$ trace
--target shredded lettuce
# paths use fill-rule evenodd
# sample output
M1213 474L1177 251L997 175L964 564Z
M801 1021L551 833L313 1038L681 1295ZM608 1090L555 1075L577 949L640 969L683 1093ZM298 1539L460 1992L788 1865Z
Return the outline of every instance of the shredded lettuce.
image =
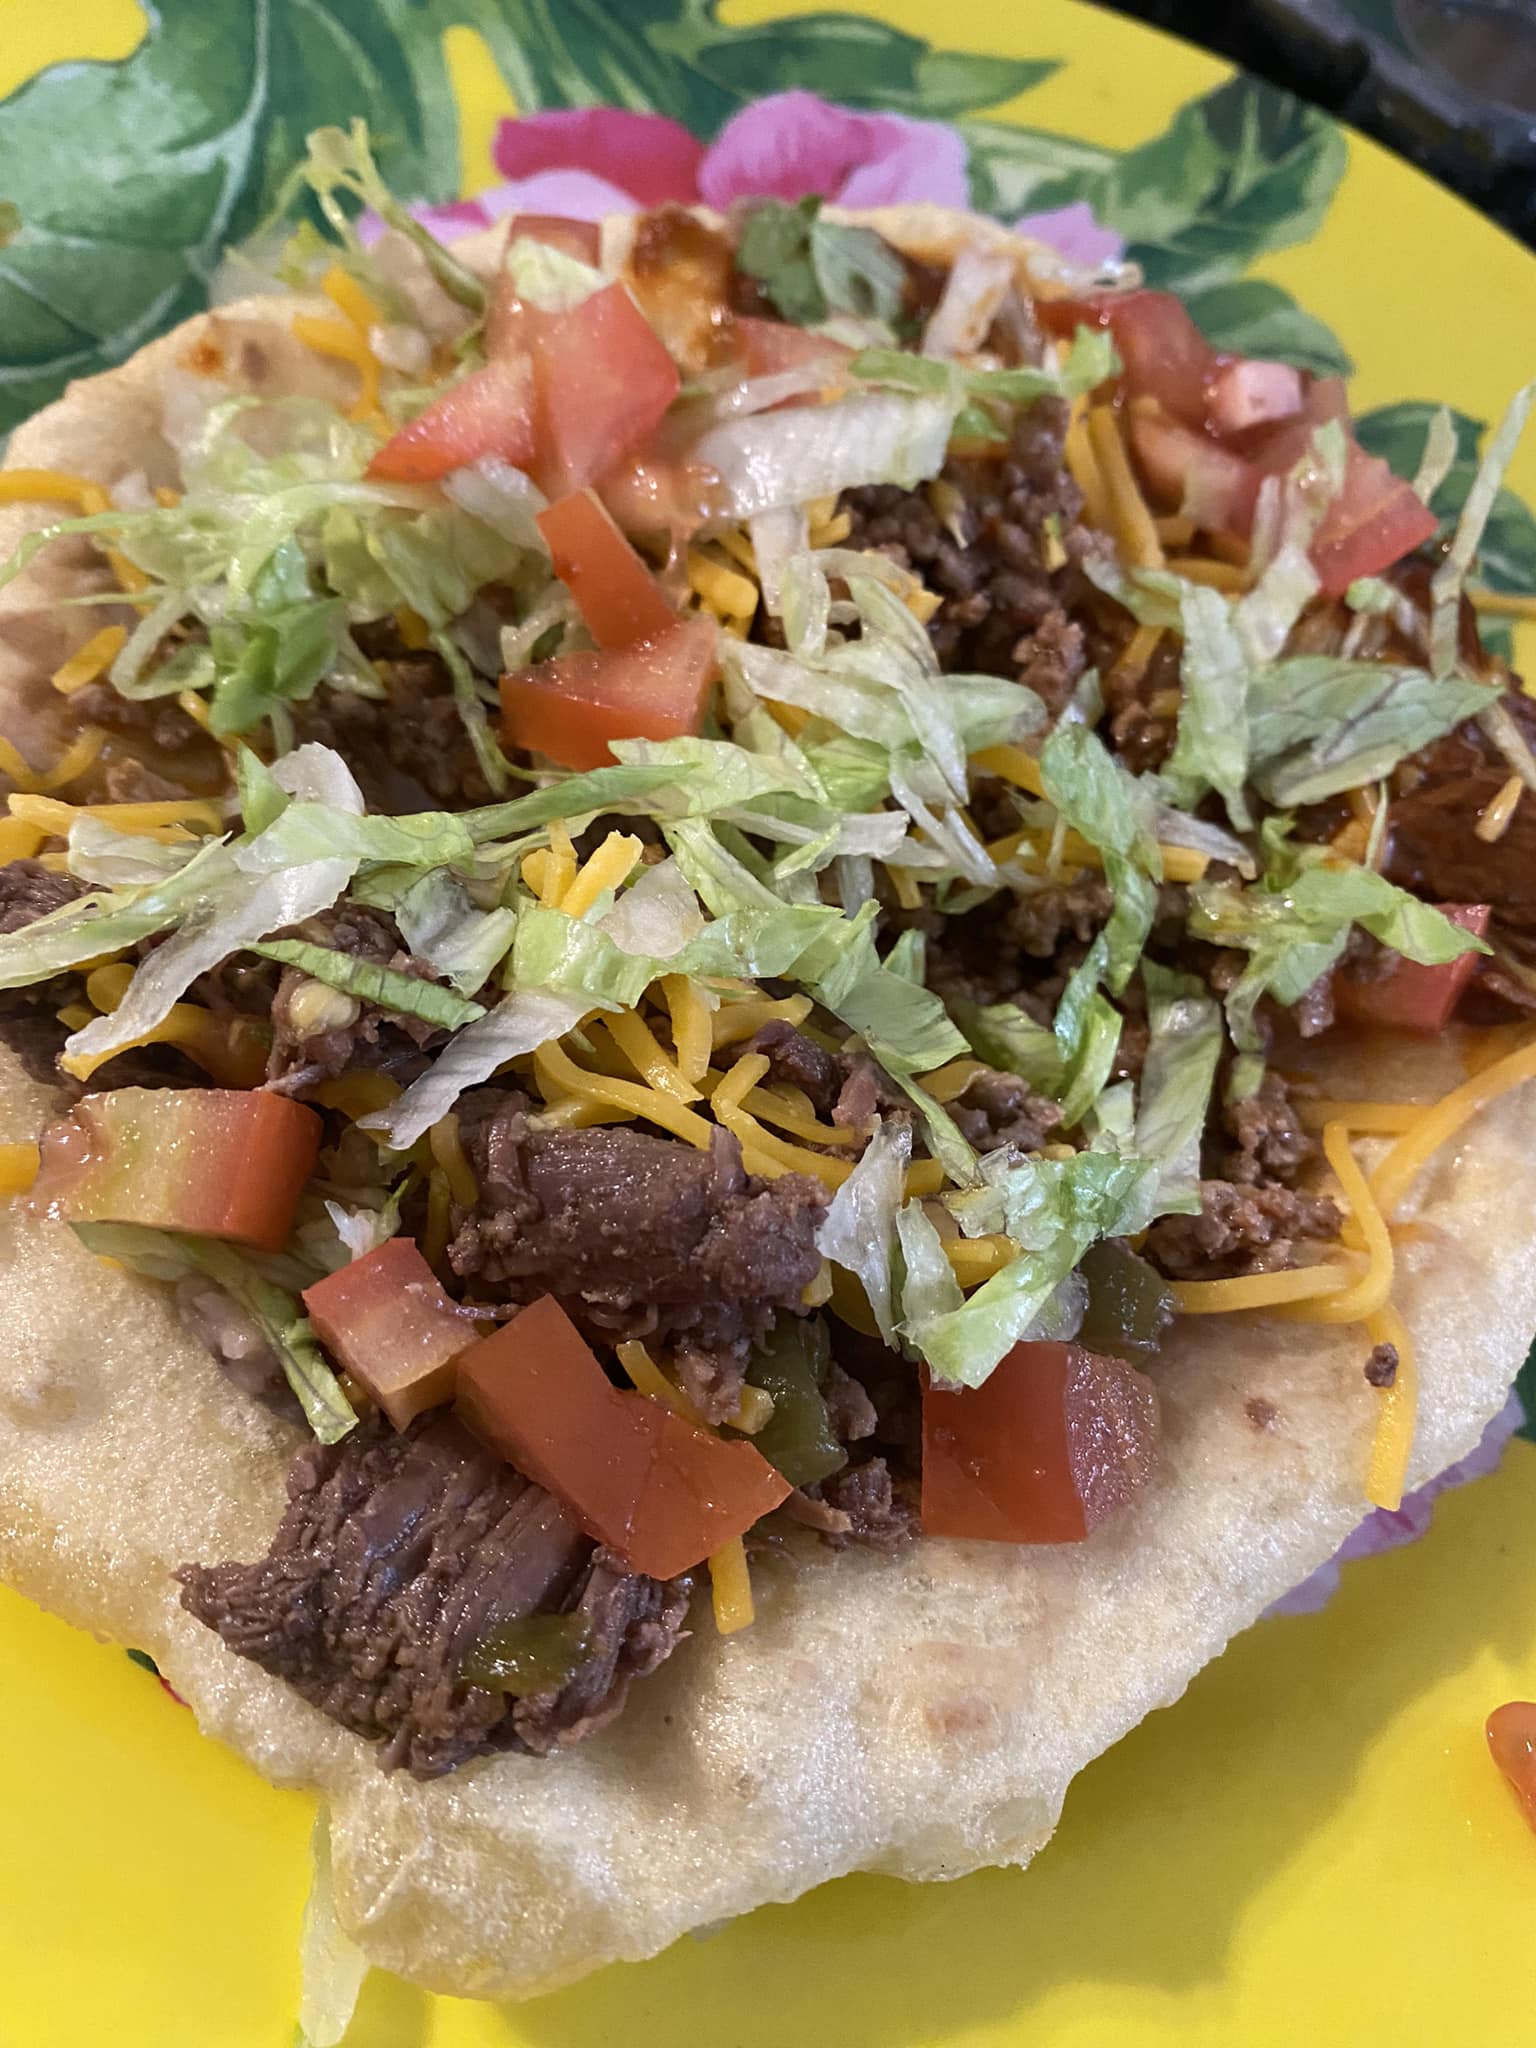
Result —
M896 1233L901 1260L900 1303L902 1332L927 1325L963 1306L963 1295L946 1252L942 1237L920 1202L911 1200L896 1213Z
M1080 1152L1068 1160L1027 1160L1010 1166L1000 1187L1006 1232L1022 1248L1019 1256L983 1284L962 1305L913 1322L904 1331L938 1379L959 1386L980 1386L1010 1349L1028 1334L1089 1246L1100 1238L1133 1233L1146 1225L1155 1196L1157 1169L1151 1162L1106 1151Z
M1221 1009L1197 979L1168 970L1146 960L1141 970L1148 997L1149 1042L1142 1073L1134 1133L1134 1150L1160 1166L1157 1213L1198 1213L1201 1143L1223 1042Z
M1192 810L1207 789L1215 789L1222 797L1233 826L1245 830L1252 824L1243 792L1248 766L1247 697L1251 672L1228 605L1218 592L1189 583L1181 593L1180 620L1184 646L1181 667L1182 691L1175 746L1160 776L1178 806Z
M658 971L658 963L649 957L624 951L601 927L530 902L519 913L511 960L511 977L514 988L547 990L583 997L585 1009L633 1009Z
M1046 795L1066 823L1100 852L1114 905L1103 935L1103 975L1116 994L1128 983L1152 924L1162 866L1156 838L1156 810L1149 790L1136 780L1088 728L1076 723L1057 726L1042 750L1039 766Z
M858 353L849 365L851 375L888 388L951 397L958 407L967 401L996 400L1015 405L1027 405L1042 397L1074 398L1096 388L1119 371L1120 365L1109 330L1078 327L1065 360L1059 366L1047 363L1005 369L967 370L939 356L885 348L868 348Z
M823 1256L855 1275L860 1281L884 1342L896 1345L896 1309L893 1256L912 1143L911 1123L902 1116L878 1121L874 1133L848 1177L834 1195L817 1233L817 1247Z
M455 1030L485 1015L485 1008L433 983L335 949L305 941L275 940L250 944L247 951L298 969L310 978L396 1014L411 1016L444 1029Z
M1080 1122L1109 1080L1122 1031L1122 1017L1098 988L1108 966L1108 947L1105 933L1100 933L1068 980L1057 1007L1052 1026L1061 1064L1059 1094L1060 1124L1069 1130Z
M1192 885L1189 929L1195 937L1247 951L1250 960L1226 997L1228 1024L1236 1044L1245 1053L1263 1050L1254 1011L1265 994L1285 1006L1295 1003L1343 955L1351 927L1357 924L1406 958L1422 964L1442 964L1470 951L1489 952L1488 945L1369 868L1333 865L1320 850L1288 848L1277 828L1266 833L1271 858L1265 878L1257 888L1206 882Z
M957 406L947 397L872 390L823 404L725 421L708 429L693 446L690 459L716 472L721 480L713 515L726 524L741 521L863 485L889 482L908 489L936 475L943 465Z
M463 997L482 988L510 949L517 913L504 905L482 910L471 899L462 881L447 869L435 868L411 882L393 907L406 950L442 974Z
M1271 803L1285 806L1310 804L1387 775L1400 762L1496 700L1498 688L1453 675L1433 676L1421 669L1318 655L1279 660L1254 674L1248 703L1254 784Z
M312 1880L304 1910L300 1943L301 1993L298 2021L299 2048L340 2048L350 2026L370 1964L361 1950L341 1928L335 1909L331 1870L329 1809L323 1803L318 1807L311 1838Z
M406 1151L447 1113L464 1091L489 1079L504 1063L574 1029L593 1006L584 996L560 994L540 989L518 989L493 1009L454 1036L429 1070L410 1085L392 1105L358 1119L363 1128L379 1132L394 1151Z
M1459 615L1463 583L1471 569L1506 472L1536 399L1535 381L1516 392L1490 440L1465 501L1446 557L1435 573L1431 586L1430 666L1436 675L1450 675L1458 665Z
M964 1001L950 1000L949 1011L977 1057L993 1067L1023 1078L1040 1096L1058 1101L1066 1089L1061 1045L1052 1029L1038 1023L1012 1001L983 1006Z
M194 1272L211 1279L253 1318L275 1354L317 1440L334 1444L355 1426L357 1418L292 1294L266 1277L252 1260L229 1244L188 1233L170 1232L127 1223L78 1223L72 1228L92 1253L116 1259L157 1280L173 1280Z

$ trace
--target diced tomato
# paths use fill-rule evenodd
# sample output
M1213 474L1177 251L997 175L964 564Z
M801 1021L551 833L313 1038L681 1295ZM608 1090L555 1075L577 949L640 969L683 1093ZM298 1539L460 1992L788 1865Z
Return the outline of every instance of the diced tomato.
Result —
M403 1430L415 1416L453 1396L456 1358L483 1335L483 1324L450 1301L413 1239L394 1238L303 1291L306 1311L323 1344L387 1415L397 1430Z
M648 568L597 497L588 489L562 497L538 516L538 524L551 554L556 574L569 590L600 649L619 650L662 635L678 623L678 616Z
M516 357L489 363L460 380L415 419L392 436L371 460L366 473L373 480L415 483L433 482L462 466L488 456L499 456L516 467L527 468L535 453L533 376L530 362Z
M535 430L527 466L538 484L552 499L580 489L639 446L655 429L680 390L680 374L663 344L622 283L607 285L564 311L543 311L520 302L505 282L493 296L486 341L494 361L531 365Z
M659 1402L613 1385L554 1297L543 1296L461 1357L458 1370L457 1412L472 1431L567 1506L590 1535L616 1552L635 1570L666 1580L698 1564L745 1531L788 1496L789 1484L746 1440L723 1440L690 1423Z
M599 265L601 250L601 226L597 223L550 215L520 213L511 217L508 229L508 243L525 236L549 245L578 260L593 266Z
M1194 428L1206 424L1207 384L1216 358L1213 350L1182 303L1170 293L1144 289L1127 292L1096 294L1043 302L1038 309L1043 324L1051 334L1068 339L1079 325L1109 328L1123 367L1124 387L1130 395L1155 398L1168 414Z
M1432 538L1438 529L1438 519L1403 479L1398 478L1383 459L1367 454L1356 442L1350 441L1342 490L1329 506L1309 551L1326 596L1342 596L1356 578L1376 575Z
M1246 536L1251 529L1263 476L1257 466L1203 432L1156 413L1132 411L1129 422L1131 444L1152 498L1160 508L1184 513L1205 530Z
M978 1389L947 1390L928 1384L922 1396L922 1524L928 1534L1019 1543L1078 1542L1124 1505L1152 1474L1159 1437L1158 1401L1151 1381L1125 1362L1058 1341L1017 1344Z
M90 1095L42 1134L40 1170L29 1200L34 1212L75 1222L129 1222L226 1239L268 1250L279 1250L287 1239L300 1194L313 1168L323 1127L317 1113L290 1098L257 1090L130 1088Z
M1208 390L1208 416L1211 427L1220 435L1235 434L1295 417L1304 409L1302 373L1286 363L1236 358L1219 363L1211 375Z
M699 733L708 693L717 666L717 630L712 619L697 616L676 621L665 633L619 652L577 651L502 678L503 735L508 745L543 754L566 768L583 769L610 763L609 742L634 737L660 740Z
M851 360L851 351L834 340L785 322L738 314L733 322L743 367L748 377L761 377L825 362L831 374Z
M1339 1010L1354 1022L1431 1035L1444 1031L1476 969L1479 956L1471 951L1439 965L1424 965L1399 957L1385 975L1370 981L1339 975L1335 983ZM1452 923L1482 939L1492 918L1489 904L1437 906Z
M1515 1793L1532 1827L1536 1829L1536 1702L1512 1701L1494 1710L1486 1721L1486 1737L1493 1760Z

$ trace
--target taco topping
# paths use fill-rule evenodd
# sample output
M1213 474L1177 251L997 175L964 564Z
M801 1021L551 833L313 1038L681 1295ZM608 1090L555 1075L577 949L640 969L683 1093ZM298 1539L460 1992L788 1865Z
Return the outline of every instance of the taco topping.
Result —
M1357 1333L1352 1383L1377 1418L1361 1494L1394 1506L1413 1444L1415 1350L1394 1301L1401 1206L1435 1149L1535 1066L1536 932L1528 879L1536 718L1464 589L1527 399L1498 431L1454 533L1354 438L1343 385L1286 364L1219 356L1167 293L1031 273L1027 252L987 229L921 262L867 227L766 200L722 222L667 207L629 223L514 219L487 276L398 223L366 249L335 210L335 254L295 245L336 314L298 313L292 332L334 373L333 398L252 399L219 361L188 358L165 402L176 489L40 476L9 485L80 509L30 538L5 574L65 533L103 549L110 617L57 672L57 745L14 758L0 878L0 1036L66 1096L43 1138L34 1206L164 1285L231 1381L310 1429L268 1557L183 1571L189 1610L399 1764L428 1775L497 1748L544 1752L600 1727L675 1645L705 1576L722 1633L752 1623L754 1573L808 1569L849 1543L1083 1542L1158 1482L1160 1350L1177 1318L1265 1312ZM1329 1099L1317 1057L1454 1034L1470 1077L1438 1104ZM325 137L311 169L318 186L379 190L362 134ZM414 344L374 354L368 307Z

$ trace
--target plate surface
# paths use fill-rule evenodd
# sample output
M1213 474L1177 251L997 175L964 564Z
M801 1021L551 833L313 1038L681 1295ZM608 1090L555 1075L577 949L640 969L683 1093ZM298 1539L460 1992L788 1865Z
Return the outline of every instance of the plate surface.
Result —
M440 202L521 177L597 179L644 199L773 178L789 194L796 162L851 199L970 198L1007 219L1075 209L1047 233L1115 235L1158 281L1184 291L1219 344L1353 373L1365 438L1411 475L1432 399L1452 402L1473 435L1531 370L1536 262L1486 223L1386 153L1181 45L1067 0L975 0L964 9L918 0L798 16L769 0L445 0L404 9L385 0L160 0L153 37L132 0L75 0L68 8L10 7L0 72L0 183L27 225L0 255L0 425L200 303L221 242L254 226L308 126L367 114L398 190ZM375 1977L348 2040L353 2048L665 2048L684 2040L764 2048L835 2033L841 2048L1142 2048L1536 2041L1528 1968L1536 1844L1485 1758L1481 1719L1501 1699L1536 1694L1536 1447L1517 1441L1500 1474L1442 1502L1423 1543L1347 1571L1325 1613L1263 1624L1073 1787L1058 1838L1033 1868L928 1888L858 1877L516 2011L437 2000ZM126 1659L0 1592L0 2045L27 2048L281 2048L291 2039L311 1809L198 1737L189 1716ZM1536 519L1512 494L1501 501L1484 563L1490 583L1536 591ZM504 128L511 114L613 99L679 123L696 137L602 121ZM716 140L750 94L811 89L861 112L857 122L786 100ZM1536 441L1513 471L1514 489L1536 500Z

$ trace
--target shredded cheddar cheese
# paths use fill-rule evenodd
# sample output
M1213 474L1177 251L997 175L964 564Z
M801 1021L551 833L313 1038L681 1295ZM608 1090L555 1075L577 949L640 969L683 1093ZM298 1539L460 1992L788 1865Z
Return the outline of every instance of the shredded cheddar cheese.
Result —
M572 918L579 918L592 908L605 891L618 889L631 873L643 854L643 843L638 837L611 831L568 885L559 899L559 908Z
M755 614L759 600L759 589L750 578L718 560L699 547L689 549L686 560L686 574L689 585L709 610L724 621L749 621Z
M189 799L85 805L77 806L53 797L19 794L9 799L10 815L38 827L51 836L66 838L76 817L89 815L101 818L123 832L155 835L168 826L197 825L204 833L217 833L224 827L220 806L211 800Z
M1191 582L1202 584L1227 594L1238 594L1247 591L1251 580L1246 569L1230 562L1200 557L1182 556L1169 558L1167 569Z
M795 1105L784 1099L784 1091L755 1086L747 1092L741 1106L750 1113L803 1141L820 1145L851 1146L860 1144L865 1134L859 1130L821 1122L807 1109L803 1112Z
M767 1075L771 1063L764 1054L748 1054L736 1061L730 1071L714 1088L711 1098L711 1106L717 1118L740 1108L742 1097Z
M1411 1129L1424 1114L1424 1105L1384 1102L1324 1099L1310 1100L1302 1098L1297 1104L1301 1122L1309 1129L1322 1130L1328 1123L1338 1123L1355 1132L1374 1135L1400 1134Z
M449 1112L429 1129L428 1138L430 1152L446 1181L453 1201L462 1207L471 1208L478 1200L479 1190L473 1171L463 1149L457 1113Z
M625 1058L640 1076L654 1088L685 1103L697 1101L700 1091L689 1081L676 1063L668 1056L645 1020L635 1010L608 1016L603 1020L608 1033Z
M1113 663L1110 672L1115 683L1128 689L1138 683L1148 667L1162 639L1164 628L1152 625L1138 625Z
M674 1049L678 1069L690 1085L700 1083L708 1069L713 1043L711 1010L693 979L681 973L663 976L660 986L670 1016Z
M1372 1197L1384 1217L1391 1218L1426 1162L1480 1110L1503 1093L1536 1077L1536 1040L1531 1040L1518 1050L1499 1059L1427 1109L1414 1128L1401 1137L1381 1161L1369 1180Z
M380 407L380 366L366 332L347 319L332 319L300 312L292 317L291 328L296 338L318 354L349 364L358 372L358 391L347 411L348 418L377 426L382 431L388 431L388 422Z
M401 1091L399 1084L387 1076L376 1071L360 1070L321 1082L312 1092L312 1099L325 1107L331 1108L353 1120L388 1107L397 1099Z
M28 1191L35 1180L40 1166L40 1153L37 1144L21 1142L0 1144L0 1198L11 1198Z
M632 1340L617 1344L615 1349L619 1362L636 1389L696 1426L704 1427L702 1418L685 1392L661 1370L642 1341Z
M1496 843L1507 831L1525 791L1525 784L1519 775L1511 775L1483 811L1474 825L1475 835L1486 844Z
M1476 610L1484 616L1501 617L1525 621L1536 621L1536 595L1496 591L1484 586L1471 586L1467 592Z
M47 469L20 468L0 472L0 502L52 501L73 506L81 516L94 516L110 510L110 499L106 490L98 483L70 472Z
M1128 565L1161 570L1166 558L1151 514L1131 468L1115 410L1109 406L1091 407L1087 415L1087 430L1109 502L1111 530L1115 532Z
M431 632L425 619L410 606L402 605L396 608L395 619L402 643L409 651L421 651L431 645Z
M713 1015L711 1029L713 1048L720 1049L738 1043L754 1035L767 1022L781 1020L798 1027L809 1016L812 1006L811 998L802 995L788 998L751 997L739 1002L724 1004Z
M749 1571L742 1537L732 1539L709 1558L713 1615L718 1633L724 1635L737 1632L753 1623L755 1612Z
M894 893L901 908L908 910L920 909L922 902L920 887L913 872L908 868L888 863L883 863Z
M1107 533L1112 530L1113 514L1110 497L1087 426L1085 401L1079 396L1073 401L1064 443L1064 457L1067 467L1082 495L1088 524L1096 530Z
M1417 1373L1414 1349L1404 1321L1390 1304L1386 1304L1367 1319L1367 1332L1373 1344L1390 1343L1397 1352L1398 1366L1392 1385L1380 1390L1381 1411L1371 1449L1367 1471L1366 1495L1373 1506L1395 1511L1401 1507L1416 1418L1417 1396Z
M1259 1309L1335 1295L1352 1285L1357 1277L1356 1269L1334 1263L1207 1281L1173 1281L1170 1286L1175 1308L1182 1314L1216 1314Z
M62 695L69 696L88 684L97 680L110 666L126 642L126 628L116 624L103 627L91 636L62 663L52 676L52 687Z
M964 1288L975 1286L990 1278L1019 1255L1019 1248L1004 1234L967 1239L961 1236L944 1240L944 1250L959 1284Z
M421 1251L428 1265L441 1276L444 1265L449 1235L451 1194L446 1175L435 1169L428 1175L425 1225L421 1241Z
M971 765L982 772L996 776L1036 797L1044 797L1045 793L1039 761L1019 746L1004 744L981 750L971 757Z
M40 828L22 819L0 818L0 864L34 856L43 843L45 835Z
M372 329L386 324L384 313L366 290L339 265L332 263L321 281L321 290L350 322L366 334Z
M960 1057L921 1077L920 1084L928 1095L942 1105L947 1105L963 1094L977 1076L988 1071L983 1063L970 1057Z
M1330 1122L1323 1130L1323 1151L1339 1183L1351 1219L1358 1229L1368 1259L1365 1269L1350 1286L1323 1299L1315 1299L1278 1311L1291 1319L1319 1323L1362 1322L1388 1304L1394 1275L1394 1250L1387 1226L1364 1174L1349 1145L1347 1129L1342 1122Z

